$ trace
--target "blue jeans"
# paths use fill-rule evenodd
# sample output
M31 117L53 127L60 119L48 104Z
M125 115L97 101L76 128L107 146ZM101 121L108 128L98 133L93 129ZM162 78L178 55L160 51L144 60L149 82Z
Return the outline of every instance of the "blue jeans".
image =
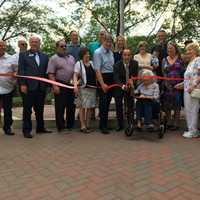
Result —
M158 119L158 117L160 110L160 106L158 102L152 100L142 99L144 100L141 99L137 100L136 105L136 112L137 120L141 120L144 116L144 121L145 125L151 124L152 123L152 119Z

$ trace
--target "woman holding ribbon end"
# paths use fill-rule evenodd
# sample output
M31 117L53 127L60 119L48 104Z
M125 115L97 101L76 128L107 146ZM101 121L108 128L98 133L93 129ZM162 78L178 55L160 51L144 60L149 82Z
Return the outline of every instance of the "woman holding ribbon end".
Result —
M200 64L199 49L199 45L195 43L190 43L186 48L186 54L190 62L189 63L184 74L184 82L180 83L175 86L176 89L184 89L184 101L185 113L188 131L184 132L183 137L188 138L195 138L200 136L198 129L198 116L200 105Z
M79 107L79 112L81 127L81 132L85 133L89 133L91 132L90 125L91 113L91 109L96 107L96 74L93 68L93 64L90 60L89 50L86 48L82 48L80 51L80 61L79 61L75 64L74 73L74 79L73 77L74 83L74 91L77 97L75 102L77 107ZM80 87L77 86L80 84Z

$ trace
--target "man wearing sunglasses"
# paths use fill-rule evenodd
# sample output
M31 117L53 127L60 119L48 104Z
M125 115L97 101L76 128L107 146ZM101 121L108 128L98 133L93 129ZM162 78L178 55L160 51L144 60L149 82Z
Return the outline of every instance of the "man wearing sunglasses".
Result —
M18 40L18 44L19 52L18 52L12 56L14 63L16 67L18 66L19 58L19 54L23 52L27 51L27 49L28 45L26 40L24 39L26 38L21 38Z
M50 80L58 81L59 82L67 85L71 85L71 81L73 77L75 61L74 57L68 54L65 40L61 40L56 43L56 54L50 58L47 71ZM75 109L74 98L75 98L74 94L73 89L62 88L54 85L52 89L55 97L55 106L56 120L56 124L58 132L62 132L66 127L68 130L73 128L75 119ZM64 116L66 111L66 120Z

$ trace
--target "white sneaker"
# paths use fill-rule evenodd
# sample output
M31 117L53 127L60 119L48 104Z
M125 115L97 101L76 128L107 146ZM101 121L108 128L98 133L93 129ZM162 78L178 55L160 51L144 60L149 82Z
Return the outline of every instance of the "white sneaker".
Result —
M193 139L194 138L200 137L200 135L199 131L195 131L193 135Z
M188 138L196 138L200 136L198 132L196 131L186 131L188 132L184 132L183 137Z

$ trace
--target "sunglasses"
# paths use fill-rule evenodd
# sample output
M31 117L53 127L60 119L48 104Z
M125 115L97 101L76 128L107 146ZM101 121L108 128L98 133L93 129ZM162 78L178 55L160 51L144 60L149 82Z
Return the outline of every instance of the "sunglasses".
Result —
M62 45L58 47L65 49L68 47L65 45Z
M22 46L27 46L27 44L25 43L21 43Z

